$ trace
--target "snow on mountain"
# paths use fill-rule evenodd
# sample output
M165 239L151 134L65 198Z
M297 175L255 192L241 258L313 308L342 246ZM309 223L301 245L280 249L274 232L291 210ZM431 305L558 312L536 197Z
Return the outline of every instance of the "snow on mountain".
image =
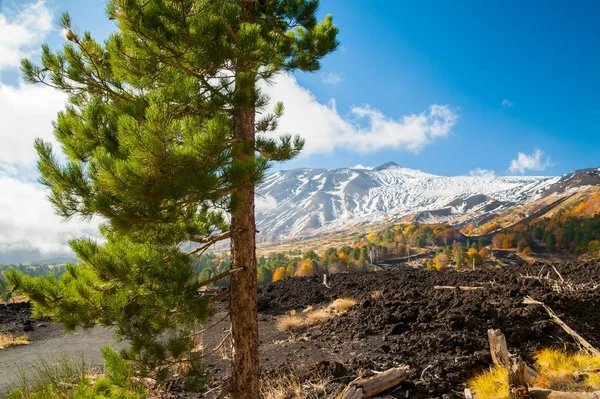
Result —
M277 172L266 176L265 180L257 189L257 202L269 206L257 206L257 228L260 232L258 239L262 241L271 241L287 237L312 235L341 229L354 225L392 221L408 215L415 215L415 220L421 222L451 222L458 217L466 215L476 217L539 198L560 181L562 177L530 176L517 176L499 177L490 175L445 177L401 167L391 162L372 168L357 167L330 170L304 168Z

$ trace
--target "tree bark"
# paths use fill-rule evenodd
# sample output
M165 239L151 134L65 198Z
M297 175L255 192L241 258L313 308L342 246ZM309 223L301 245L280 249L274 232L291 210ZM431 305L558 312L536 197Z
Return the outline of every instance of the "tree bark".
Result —
M231 226L231 240L232 268L242 269L231 275L231 288L230 311L232 335L234 354L232 363L232 373L233 381L231 394L234 399L255 399L259 398L258 373L258 334L257 311L257 292L258 284L255 248L255 231L254 187L252 183L244 185L235 192L235 205L232 211ZM249 107L236 110L234 117L234 136L246 142L254 142L254 122L255 114L254 109ZM243 150L238 156L246 161L250 157L254 158L253 144L248 152Z

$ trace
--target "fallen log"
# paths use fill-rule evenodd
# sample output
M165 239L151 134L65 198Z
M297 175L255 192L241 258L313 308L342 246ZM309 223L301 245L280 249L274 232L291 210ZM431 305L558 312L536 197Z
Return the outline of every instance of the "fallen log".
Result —
M590 392L567 392L555 391L546 389L532 388L529 393L531 399L596 399L600 398L600 391Z
M565 323L546 305L542 302L536 300L529 296L526 296L523 301L524 304L534 304L541 305L546 311L551 318L566 332L570 335L586 350L590 353L596 356L600 356L600 352L587 341Z
M393 368L368 378L364 378L358 379L350 383L338 397L338 399L364 399L372 397L387 390L396 386L406 380L408 367L406 366L400 366L402 367Z
M449 289L456 289L466 291L483 289L484 287L464 286L434 286L435 291L436 290Z

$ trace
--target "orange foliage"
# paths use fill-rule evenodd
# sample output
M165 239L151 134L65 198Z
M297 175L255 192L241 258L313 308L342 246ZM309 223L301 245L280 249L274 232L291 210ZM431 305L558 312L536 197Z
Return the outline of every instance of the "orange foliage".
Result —
M501 226L499 223L495 222L490 222L480 227L480 229L479 229L481 234L486 234L491 232L500 228Z
M569 211L568 216L573 216L581 218L582 217L591 217L599 213L600 213L600 193L596 193L594 196L582 202Z
M278 267L273 274L272 281L273 282L279 281L289 277L287 271L284 267Z
M490 255L490 251L486 248L481 248L479 252L480 257L484 260L484 261L489 259Z

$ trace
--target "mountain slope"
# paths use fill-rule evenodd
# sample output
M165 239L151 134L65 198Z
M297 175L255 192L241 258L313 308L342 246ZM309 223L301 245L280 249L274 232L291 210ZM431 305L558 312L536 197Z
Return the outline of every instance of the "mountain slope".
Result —
M596 169L588 169L561 176L511 176L505 177L483 176L463 176L449 177L439 176L401 167L393 163L387 163L375 168L310 169L306 168L278 172L268 175L258 188L257 227L260 232L259 241L272 241L284 238L316 235L358 225L393 221L408 217L417 222L445 222L463 225L467 223L481 223L489 219L491 215L548 195L559 195L567 190L579 190L590 185L600 184L600 172Z

